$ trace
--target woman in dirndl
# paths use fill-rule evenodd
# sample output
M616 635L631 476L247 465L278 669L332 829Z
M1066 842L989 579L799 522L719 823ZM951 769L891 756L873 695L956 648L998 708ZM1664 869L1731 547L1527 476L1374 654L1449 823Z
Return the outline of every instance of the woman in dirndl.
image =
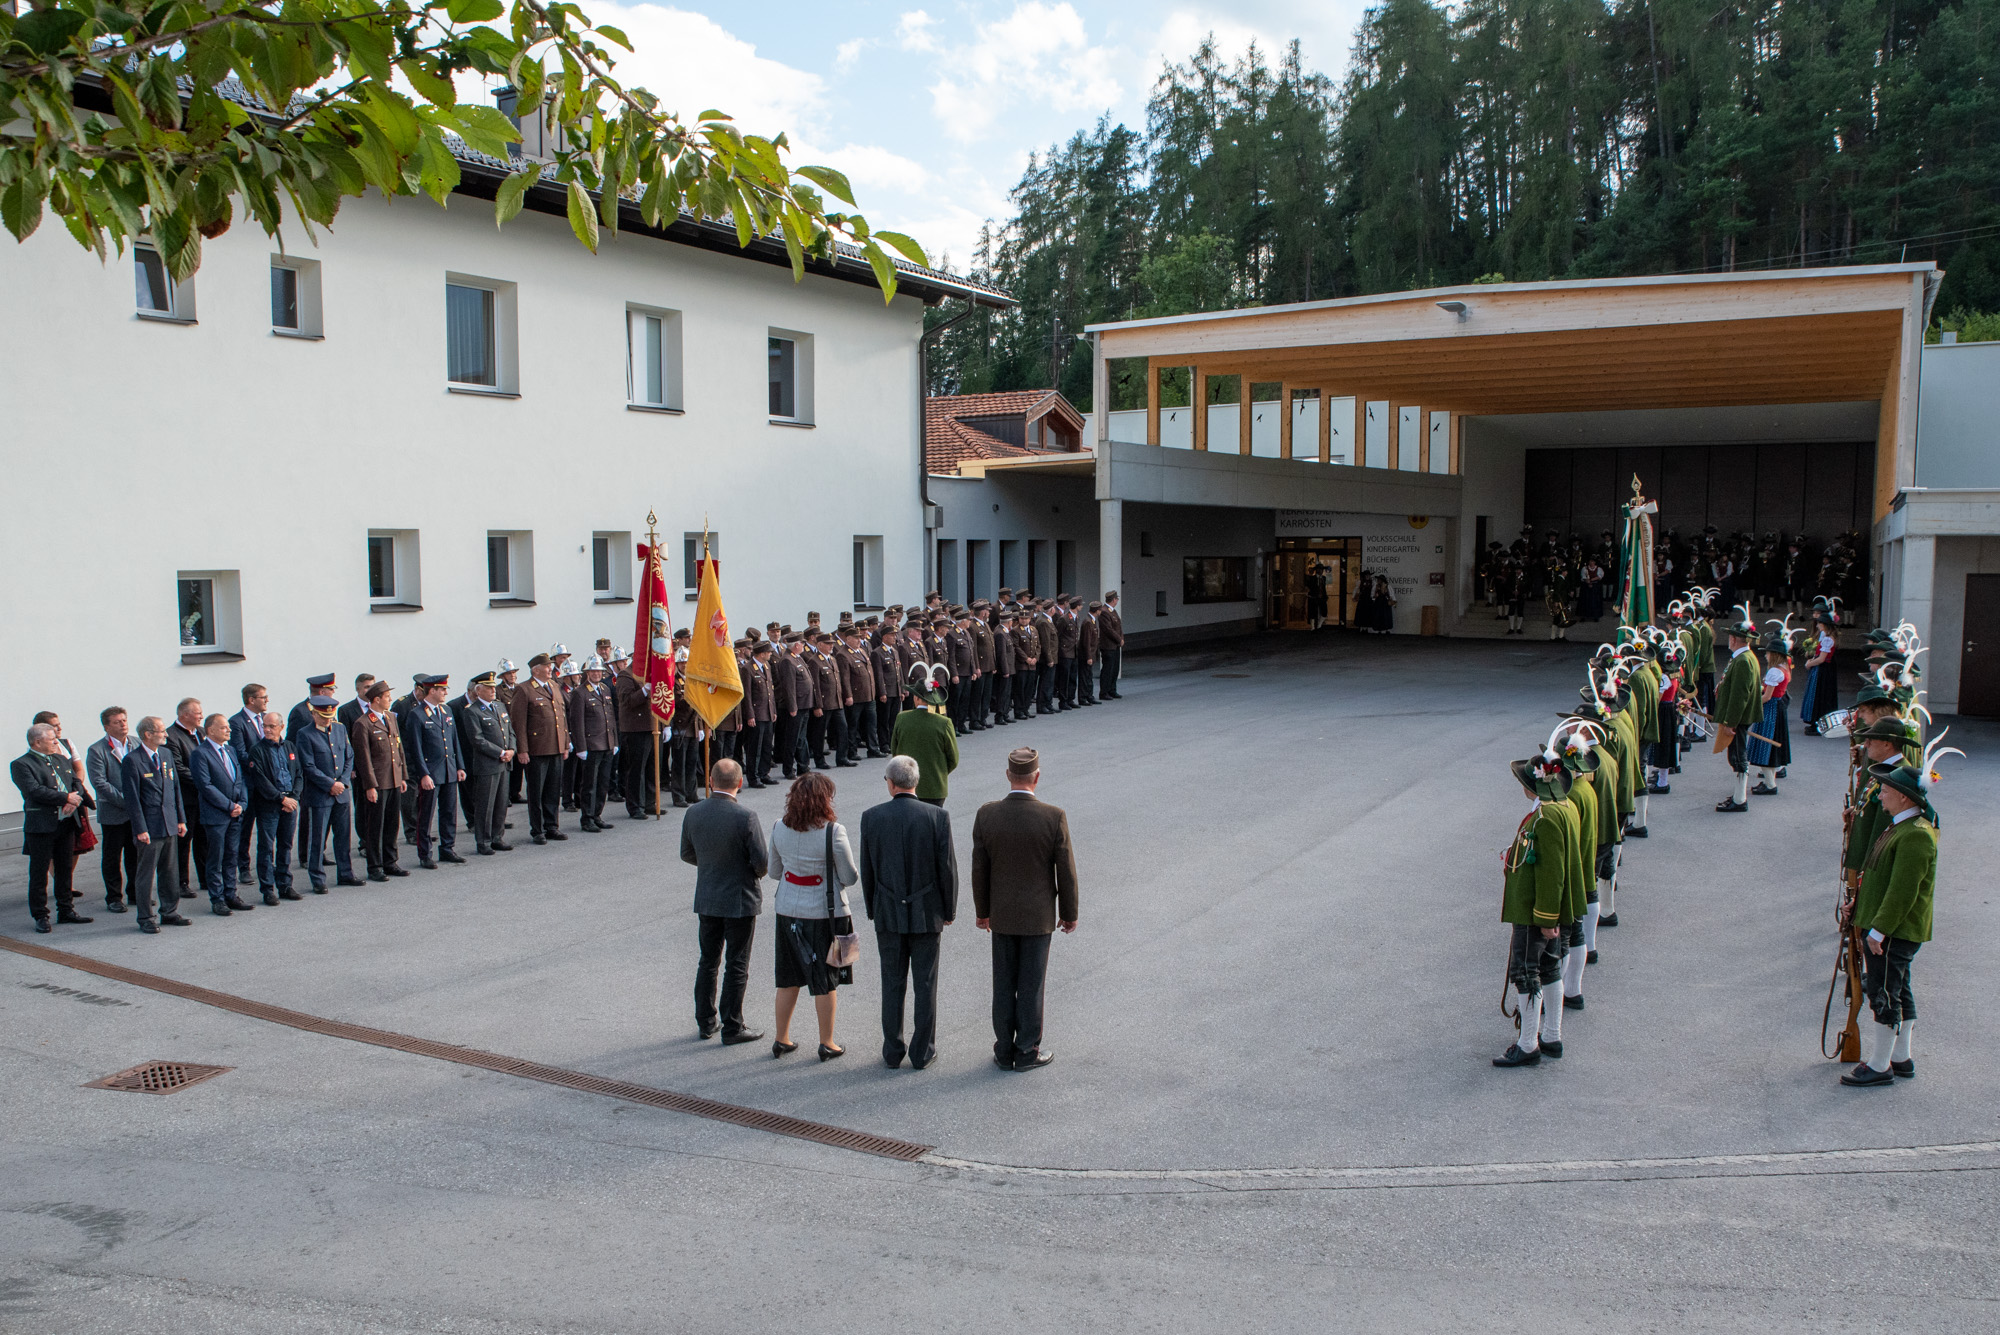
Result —
M1756 784L1749 791L1759 795L1777 795L1777 772L1790 765L1790 750L1787 711L1788 688L1791 677L1790 637L1773 633L1759 646L1764 655L1763 699L1764 707L1760 723L1747 740L1746 759L1755 772Z
M1814 727L1820 718L1838 708L1837 680L1834 663L1836 644L1832 614L1822 609L1814 614L1814 647L1806 662L1807 680L1802 695L1802 723L1809 728Z
M791 1022L801 987L814 997L819 1032L818 1058L823 1062L845 1054L834 1038L837 986L852 984L852 965L833 967L826 962L835 937L855 932L845 887L858 881L858 868L846 830L834 821L834 784L823 775L811 771L799 777L788 791L784 813L770 833L768 874L779 882L774 902L778 938L775 949L776 994L774 1057L782 1057L798 1047L790 1038Z

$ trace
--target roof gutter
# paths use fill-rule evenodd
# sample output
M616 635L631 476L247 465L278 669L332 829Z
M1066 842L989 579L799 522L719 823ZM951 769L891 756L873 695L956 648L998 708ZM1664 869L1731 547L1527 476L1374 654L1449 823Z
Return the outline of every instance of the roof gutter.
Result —
M928 493L928 357L932 343L950 329L972 316L979 307L975 300L968 297L964 310L927 331L920 337L919 354L917 407L919 418L919 490L924 537L923 564L923 591L927 594L933 587L935 548L929 536L941 523L934 521L933 508Z

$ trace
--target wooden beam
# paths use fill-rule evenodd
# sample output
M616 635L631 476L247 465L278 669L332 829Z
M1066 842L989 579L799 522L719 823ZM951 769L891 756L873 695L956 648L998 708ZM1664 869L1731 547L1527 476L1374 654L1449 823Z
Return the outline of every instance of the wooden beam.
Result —
M1400 413L1402 405L1396 399L1391 399L1387 407L1387 454L1386 467L1392 471L1398 470L1400 462Z
M1160 382L1161 367L1149 359L1147 374L1146 443L1157 447L1161 442L1161 405Z
M1281 393L1279 402L1281 415L1280 426L1279 457L1288 460L1293 459L1293 397L1292 386L1285 382L1281 387Z
M1322 385L1319 389L1318 441L1318 457L1321 464L1329 464L1331 460L1331 419L1332 413L1331 396L1328 387Z
M1349 460L1352 465L1359 466L1365 463L1365 454L1366 396L1358 391L1353 399L1352 425L1349 436Z
M1449 470L1452 475L1460 475L1462 471L1461 454L1462 427L1463 415L1456 411L1450 411L1448 433L1449 441Z
M1206 452L1208 448L1207 369L1198 363L1190 367L1190 381L1192 448L1198 452Z
M1239 376L1239 455L1248 456L1252 454L1252 409L1251 382L1247 375Z

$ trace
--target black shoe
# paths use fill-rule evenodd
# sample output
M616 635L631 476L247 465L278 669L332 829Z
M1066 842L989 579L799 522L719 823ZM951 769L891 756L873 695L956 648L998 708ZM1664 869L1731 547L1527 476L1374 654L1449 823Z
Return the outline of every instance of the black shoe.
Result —
M922 1061L911 1058L910 1065L913 1070L922 1070L926 1068L936 1060L937 1053L933 1052L931 1056Z
M211 912L216 916L232 916L232 911L225 902L219 900L211 901Z
M372 871L367 874L367 881L373 883L386 883L389 878L383 873L379 871Z
M815 761L813 767L817 770L825 771L834 768L823 761Z
M827 1045L823 1043L818 1045L817 1051L820 1062L825 1062L845 1055L845 1049L840 1047Z
M1626 838L1649 838L1648 827L1635 827L1625 831Z
M439 869L439 864L434 858L428 857L420 857L419 864L420 869L435 870Z
M531 842L535 845L545 845L548 841L544 836L538 834L531 836Z
M560 830L551 830L545 831L545 838L554 841L566 841L568 835Z
M1563 1044L1561 1040L1542 1040L1538 1050L1541 1054L1551 1059L1560 1060L1563 1055Z
M1612 927L1618 926L1618 917L1616 912L1599 917L1599 928Z
M108 912L121 914L130 911L130 906L124 900L112 900L107 903L106 908Z
M395 864L392 864L384 868L385 874L390 877L406 877L410 875L409 871Z
M263 903L267 906L276 906L279 902L276 892L266 892L262 895Z
M159 920L161 924L180 927L193 925L189 919L178 913L163 914Z
M252 911L255 906L242 899L237 895L232 893L225 895L222 902L233 912L243 912Z
M1015 1069L1014 1060L1010 1058L1004 1058L996 1053L993 1059L995 1066L1004 1071L1011 1071Z
M157 934L159 930L158 923L141 920L137 925L139 930L145 934Z
M593 822L587 819L580 822L579 827L580 831L592 833L598 832L598 826ZM746 784L746 787L754 787L757 785Z
M714 1037L719 1027L714 1023L698 1024L698 1038L704 1040Z
M350 876L338 877L335 885L346 887L357 887L366 884L361 878ZM315 887L316 893L324 893L323 889Z
M52 932L53 928L51 922L45 919L36 919L34 931L40 934L48 934Z
M1891 1059L1891 1070L1894 1076L1903 1079L1913 1079L1916 1073L1914 1059L1908 1059L1899 1061Z
M1653 784L1648 786L1647 793L1653 795L1667 795L1671 793L1671 786L1663 784Z
M1763 783L1759 783L1750 790L1753 795L1777 795L1779 791L1777 787Z
M614 827L607 825L601 819L596 822L596 828L597 832L612 832Z
M494 856L494 850L490 847L477 847L474 853L479 856Z
M671 800L672 807L677 808L686 808L689 804L683 797L676 795Z
M303 898L297 891L288 887L278 891L278 898L285 900L297 902L302 902Z
M1016 1058L1013 1069L1017 1071L1026 1071L1043 1068L1052 1063L1054 1059L1053 1051L1044 1048L1038 1048L1023 1054Z
M55 920L58 925L81 925L90 924L95 920L91 917L79 914L72 909L63 909L58 912Z
M1747 803L1739 803L1732 798L1717 804L1715 810L1720 813L1733 813L1746 812L1749 808Z
M841 760L836 763L836 768L857 767L857 763L851 760Z
M1584 997L1580 994L1573 996L1565 994L1563 998L1563 1007L1567 1010L1581 1010L1585 1008Z
M515 828L514 823L510 821L504 823L503 828L506 829L510 829ZM518 800L510 800L510 805L517 805L519 804Z
M1855 1066L1852 1070L1841 1077L1840 1082L1844 1086L1861 1087L1889 1085L1895 1083L1896 1075L1892 1069L1878 1071L1864 1063Z
M1595 948L1587 951L1586 964L1595 964L1598 960L1598 952Z
M501 840L496 839L491 845L490 848L497 851L511 851L514 846Z
M1782 779L1788 777L1788 767L1779 767L1775 772L1777 778Z
M444 862L462 865L466 864L468 860L454 852L448 852L439 853L439 861Z
M737 1045L759 1041L764 1037L763 1031L753 1031L746 1028L732 1033L724 1033L721 1040L723 1045Z
M1517 1044L1513 1044L1500 1056L1492 1059L1492 1064L1497 1067L1537 1066L1542 1058L1539 1050L1523 1052Z
M798 1044L794 1042L773 1041L772 1046L772 1054L774 1058L780 1058L797 1050Z

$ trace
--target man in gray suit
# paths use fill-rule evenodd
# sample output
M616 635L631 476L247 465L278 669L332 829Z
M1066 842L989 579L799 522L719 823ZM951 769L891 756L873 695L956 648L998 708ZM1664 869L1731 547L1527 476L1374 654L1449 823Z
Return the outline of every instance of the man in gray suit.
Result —
M1007 763L1008 796L980 807L974 823L972 883L977 925L993 934L995 1064L1005 1070L1026 1071L1048 1066L1054 1055L1042 1045L1044 988L1052 931L1074 932L1079 914L1074 860L1065 812L1036 798L1040 774L1037 751L1023 747L1010 752Z
M135 899L137 890L138 849L133 839L133 824L123 802L123 760L133 742L130 736L127 710L113 705L100 713L104 736L87 748L85 758L87 779L96 796L101 835L101 872L106 891L106 909L117 914L128 911L125 887L130 883Z
M867 914L875 924L881 967L885 1065L897 1069L907 1053L913 1069L923 1070L935 1057L936 1007L941 930L955 919L959 886L949 816L942 808L922 802L914 796L920 775L918 762L910 756L894 756L884 771L891 800L864 811L860 825L860 878ZM902 1035L906 986L914 990L914 1025L907 1047Z
M719 1021L723 1044L749 1043L762 1039L763 1033L746 1029L742 1012L756 921L762 906L761 881L768 869L768 853L760 822L737 801L745 778L738 763L726 759L715 762L709 773L709 796L688 808L682 824L681 860L698 868L694 906L699 920L700 961L695 986L696 1018L701 1039L717 1033L718 1015L716 996L718 965L723 970Z
M514 739L510 719L497 703L498 674L490 670L473 677L467 696L452 703L467 780L464 789L467 817L474 834L476 855L492 855L495 850L511 851L512 846L503 840L506 812L506 776L514 757Z

